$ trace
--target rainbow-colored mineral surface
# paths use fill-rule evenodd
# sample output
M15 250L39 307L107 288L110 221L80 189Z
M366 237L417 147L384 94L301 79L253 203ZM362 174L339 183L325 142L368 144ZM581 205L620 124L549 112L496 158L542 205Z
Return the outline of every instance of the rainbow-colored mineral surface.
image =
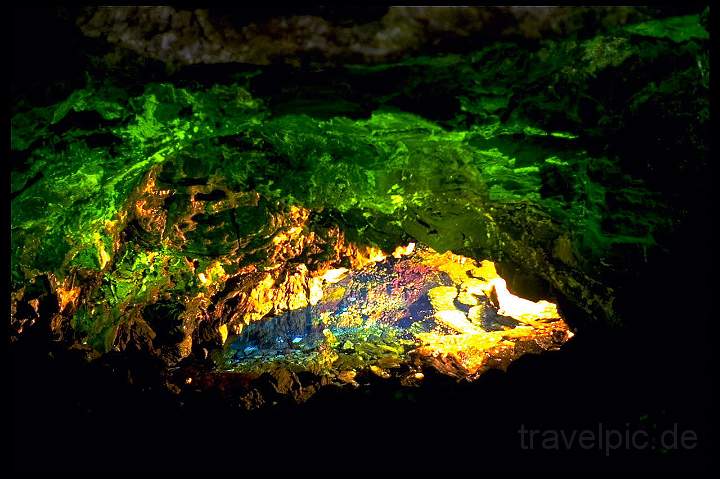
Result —
M254 380L265 373L282 372L296 378L298 374L309 373L323 378L321 384L348 384L359 387L358 378L370 374L385 379L395 377L404 385L420 384L427 368L460 379L473 379L489 368L505 368L514 359L526 353L556 349L573 336L554 305L546 301L533 302L510 294L491 261L477 261L450 253L440 254L427 247L416 248L412 242L407 248L399 247L393 255L381 255L359 270L336 269L327 271L319 282L315 300L306 306L243 327L239 334L227 337L224 353L215 357L220 369Z

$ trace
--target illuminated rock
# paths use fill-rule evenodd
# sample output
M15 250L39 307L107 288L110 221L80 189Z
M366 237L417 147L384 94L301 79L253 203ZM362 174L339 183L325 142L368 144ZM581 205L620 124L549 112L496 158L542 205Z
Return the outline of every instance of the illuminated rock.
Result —
M462 304L470 306L474 306L478 304L478 300L476 296L468 291L463 289L458 295L457 300Z
M466 316L462 311L456 310L442 310L435 313L434 318L439 322L446 326L447 326L456 331L462 333L467 333L480 332L473 324L469 322Z
M325 272L321 279L329 283L335 283L339 281L347 274L348 270L347 268L340 268L336 269L332 269Z
M461 283L460 289L470 295L477 296L482 296L486 295L489 288L489 283L486 281L474 278L469 278Z
M311 278L308 282L308 287L309 291L308 296L308 300L309 304L314 306L316 304L323 298L322 279L317 277L315 278Z
M456 308L457 286L436 286L437 282L447 281L448 262L470 268L475 263L472 259L448 254L440 254L421 246L413 254L386 258L391 268L380 262L367 263L362 269L347 271L337 283L327 284L325 294L317 304L252 323L244 329L243 336L226 346L223 359L217 359L223 370L232 370L241 377L254 377L274 368L286 368L297 373L309 371L322 377L335 378L338 383L358 387L363 374L386 380L397 377L404 385L417 385L424 376L420 368L430 368L460 379L473 379L487 368L502 367L526 352L538 352L559 347L571 336L565 323L560 319L532 322L532 326L520 326L497 315L497 309L483 296L482 303L470 308L468 315ZM396 296L388 285L411 284L421 292L408 296ZM479 284L466 278L465 292ZM405 275L414 276L422 271L422 276L409 283ZM423 303L428 304L427 309L417 309ZM413 373L404 372L412 365Z
M452 311L457 309L455 308L454 301L458 294L457 289L453 286L439 286L428 291L428 296L433 308L437 311L441 311L448 310Z
M209 359L240 374L265 371L279 361L296 370L334 379L338 370L368 374L370 364L407 378L420 367L431 367L463 379L488 365L490 350L497 361L514 357L529 343L544 351L570 337L552 302L519 299L519 277L532 275L579 312L577 320L620 322L617 306L634 301L633 282L666 247L688 211L697 211L695 183L706 176L709 147L709 35L696 15L662 18L598 34L538 43L534 49L515 43L476 46L474 51L414 57L377 65L354 64L312 74L324 88L284 70L259 68L206 83L135 71L89 72L75 91L58 84L54 95L34 94L14 101L11 122L10 330L13 342L48 336L58 345L102 362L137 351L172 371L181 364L206 367ZM263 347L248 345L227 365L224 357L240 335L253 335ZM506 285L488 258L498 259L509 272ZM338 344L321 334L327 328ZM349 341L353 349L337 350Z
M482 320L482 318L485 308L483 305L478 305L470 308L467 315L468 319L473 323L480 323Z
M557 310L557 306L544 300L533 302L516 296L510 293L507 289L506 282L501 278L495 278L491 283L493 290L497 295L499 306L498 314L509 316L524 322L531 322L537 320L558 319L560 316Z

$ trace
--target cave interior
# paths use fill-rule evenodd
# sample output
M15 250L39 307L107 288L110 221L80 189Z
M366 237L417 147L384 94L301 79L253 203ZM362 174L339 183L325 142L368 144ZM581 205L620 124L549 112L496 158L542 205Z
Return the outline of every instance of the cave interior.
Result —
M13 10L9 172L9 342L13 373L15 466L24 469L236 469L347 470L357 468L529 470L585 467L702 468L709 463L711 264L710 9L705 3L680 7L322 7L302 8L66 7ZM637 430L690 429L699 436L698 447L682 449L527 450L518 443L519 428L582 430L598 426Z

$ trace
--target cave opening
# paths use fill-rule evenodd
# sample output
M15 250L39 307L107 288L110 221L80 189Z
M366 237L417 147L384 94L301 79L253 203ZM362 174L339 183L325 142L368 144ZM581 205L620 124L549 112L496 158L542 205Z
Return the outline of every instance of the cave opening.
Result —
M710 339L703 324L709 316L710 196L710 10L706 5L679 7L550 7L196 8L173 6L19 9L14 12L9 168L9 332L16 391L16 461L22 468L71 467L72 448L87 447L87 464L106 464L135 441L143 446L126 453L128 467L183 468L177 442L190 437L201 471L226 467L224 447L231 445L262 464L284 462L291 467L319 454L326 464L377 464L380 459L421 467L435 454L462 462L482 455L489 469L636 465L701 469L707 462L707 440L697 447L611 450L570 445L550 453L546 447L525 448L524 427L578 433L596 426L659 437L668 429L707 437ZM44 465L32 460L35 451L54 459Z

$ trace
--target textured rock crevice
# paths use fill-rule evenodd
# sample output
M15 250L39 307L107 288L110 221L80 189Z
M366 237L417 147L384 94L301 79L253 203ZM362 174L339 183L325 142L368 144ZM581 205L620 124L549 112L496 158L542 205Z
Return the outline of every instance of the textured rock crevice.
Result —
M509 291L536 299L557 299L579 325L635 322L630 304L636 283L649 280L650 266L665 258L687 214L701 204L709 150L709 37L700 15L648 19L626 25L624 20L588 36L555 37L530 44L505 37L503 42L472 44L471 51L402 57L458 19L460 10L442 10L424 24L422 38L392 40L398 51L374 50L359 60L370 64L342 64L348 53L324 43L320 50L338 64L323 69L292 66L297 53L317 47L293 40L290 51L248 44L256 58L232 57L232 61L266 64L279 54L289 65L256 66L182 69L133 80L99 69L87 75L87 83L56 102L17 101L11 132L11 326L14 340L46 334L92 357L137 354L167 367L214 360L212 353L250 324L317 304L319 286L328 270L339 277L410 241L473 258L496 260L507 272ZM162 9L91 10L81 23L94 35L118 29L110 41L169 62L215 62L211 18ZM155 30L162 23L167 32L183 33L190 24L188 45L210 50L169 49L187 57L163 59ZM377 19L339 29L373 30L405 14L415 23L430 10L395 9ZM241 27L261 41L261 23L286 36L281 17ZM461 335L471 331L463 310L441 317ZM317 17L297 16L287 24L308 39L301 22L328 22ZM280 372L272 387L297 391L293 377ZM495 15L502 10L471 10L463 15ZM137 29L145 29L151 41L138 43ZM539 291L523 294L532 277ZM142 25L126 18L152 20Z

